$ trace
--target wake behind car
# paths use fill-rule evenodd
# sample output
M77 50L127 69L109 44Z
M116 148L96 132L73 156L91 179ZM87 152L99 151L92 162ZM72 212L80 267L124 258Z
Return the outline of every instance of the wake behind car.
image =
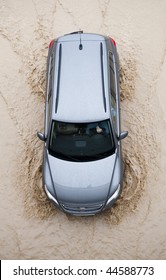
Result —
M48 197L53 203L57 207L67 213L80 216L93 215L111 207L118 198L122 190L123 172L121 146L121 140L127 136L127 131L121 132L120 119L119 76L119 60L115 41L108 37L96 34L83 33L82 31L78 31L63 36L51 41L49 46L47 66L47 81L45 115L45 124L44 133L38 132L37 135L44 143L43 174L43 187Z

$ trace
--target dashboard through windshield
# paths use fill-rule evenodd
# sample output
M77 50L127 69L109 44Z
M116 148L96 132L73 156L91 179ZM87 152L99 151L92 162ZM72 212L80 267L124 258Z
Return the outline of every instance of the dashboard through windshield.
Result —
M96 122L88 123L73 123L61 122L53 120L52 123L49 142L49 153L54 156L65 160L76 161L88 161L100 159L111 155L115 153L115 147L114 140L111 127L109 120L100 121Z

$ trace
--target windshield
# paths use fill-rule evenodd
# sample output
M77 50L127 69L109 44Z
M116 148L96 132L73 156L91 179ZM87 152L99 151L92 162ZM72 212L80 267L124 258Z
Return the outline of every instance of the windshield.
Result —
M67 160L76 161L88 161L95 160L106 157L112 155L115 151L115 146L111 128L109 120L102 121L89 123L70 123L55 121L52 122L49 145L49 153L56 157Z

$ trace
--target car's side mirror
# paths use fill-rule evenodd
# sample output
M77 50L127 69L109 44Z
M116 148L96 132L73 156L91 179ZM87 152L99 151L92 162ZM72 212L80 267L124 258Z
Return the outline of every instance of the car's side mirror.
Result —
M120 133L120 137L119 135L118 140L121 140L127 137L128 135L128 131L123 131Z
M46 139L44 133L38 132L37 133L38 138L42 141L46 141Z

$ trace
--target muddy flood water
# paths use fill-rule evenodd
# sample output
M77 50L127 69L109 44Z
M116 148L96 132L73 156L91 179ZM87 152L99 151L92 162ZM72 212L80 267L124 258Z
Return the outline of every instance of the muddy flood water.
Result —
M29 0L0 0L0 259L166 259L166 78L166 0L79 0ZM36 137L37 130L43 131L46 61L48 46L51 39L76 30L98 33L112 36L116 40L120 58L120 79L122 128L129 131L129 135L123 142L123 148L125 167L124 189L121 197L113 208L101 214L91 217L73 217L56 210L47 199L42 189L41 178L42 152L43 144Z

